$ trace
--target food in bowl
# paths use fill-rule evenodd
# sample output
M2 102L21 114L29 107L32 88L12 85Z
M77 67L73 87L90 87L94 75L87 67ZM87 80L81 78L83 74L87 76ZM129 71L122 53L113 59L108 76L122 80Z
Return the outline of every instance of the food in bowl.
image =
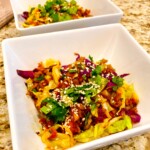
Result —
M81 56L77 53L75 53L76 57L75 61L73 63L65 65L61 65L61 61L53 59L48 59L42 62L40 62L36 68L30 71L17 70L18 75L26 79L25 83L27 88L27 94L32 98L39 113L39 121L42 126L42 130L37 133L45 144L48 149L63 149L68 148L73 146L77 143L83 143L91 141L95 139L119 132L132 128L134 124L140 122L141 117L138 113L137 106L139 102L139 98L134 89L134 86L127 83L124 78L130 74L124 74L118 75L116 71L111 64L108 64L106 59L102 59L98 61L94 61L92 56L89 55L89 58Z
M90 11L89 9L85 9L77 4L78 3L74 0L66 1L68 0L47 0L43 6L40 4L36 7L32 7L28 10L30 11L24 11L22 15L21 15L25 20L22 25L23 27L28 28L26 27L36 26L44 24L48 24L56 22L71 20L76 19L87 17L91 16Z

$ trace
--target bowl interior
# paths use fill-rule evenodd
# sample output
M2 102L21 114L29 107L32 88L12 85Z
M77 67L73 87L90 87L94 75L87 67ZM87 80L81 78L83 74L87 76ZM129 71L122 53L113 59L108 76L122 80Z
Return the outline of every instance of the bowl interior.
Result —
M39 130L39 126L38 122L37 113L34 107L33 101L26 96L26 88L23 79L19 77L16 73L16 69L26 70L30 70L37 66L37 63L44 60L48 58L52 58L59 59L63 65L73 62L75 60L74 51L84 56L93 56L94 60L98 60L104 58L108 59L114 68L116 68L117 72L121 74L126 73L131 73L126 79L129 83L133 83L136 90L139 96L140 100L138 108L142 118L140 123L136 125L133 129L112 135L105 138L108 139L103 141L104 137L95 142L94 141L84 144L80 144L85 146L77 147L77 149L84 149L88 147L97 146L97 145L101 146L104 144L112 143L116 140L118 140L121 138L136 135L149 129L150 129L150 119L149 115L150 113L148 97L150 97L150 82L149 78L150 72L150 58L140 45L134 40L124 27L119 24L113 24L111 25L107 25L67 31L63 31L49 34L43 34L36 36L35 35L31 36L16 38L4 41L3 44L3 49L5 68L6 83L9 109L10 119L14 149L34 149L43 149L43 145L38 136L34 133ZM148 127L143 127L148 124Z

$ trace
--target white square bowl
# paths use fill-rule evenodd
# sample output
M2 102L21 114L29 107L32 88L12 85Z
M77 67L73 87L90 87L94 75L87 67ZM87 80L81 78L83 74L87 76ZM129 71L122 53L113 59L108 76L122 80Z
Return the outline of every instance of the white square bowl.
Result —
M113 23L118 23L120 20L123 14L123 12L110 0L76 0L78 4L84 8L90 9L93 16L91 17L79 19L60 22L49 24L38 26L27 28L23 28L21 24L21 20L19 16L24 12L22 11L27 11L30 5L31 6L36 6L39 4L44 4L46 0L31 0L33 1L27 0L10 0L11 2L12 7L14 15L16 27L19 32L23 35L27 35L34 34L51 32L56 31L71 29L87 27L93 26L106 24Z
M127 82L134 84L135 89L139 95L140 101L138 108L139 112L141 116L141 122L129 130L124 131L95 140L87 143L74 146L69 150L76 150L91 149L104 146L120 140L123 140L136 135L141 134L149 130L150 130L150 118L149 116L150 112L149 105L150 107L150 102L148 99L150 96L150 56L146 52L134 39L129 33L122 25L118 24L112 24L108 25L91 27L80 29L63 31L44 34L27 36L5 40L2 44L3 51L6 85L10 120L13 148L15 150L40 150L45 149L41 141L39 136L35 132L39 130L39 125L36 110L34 106L33 101L26 96L26 88L23 79L17 75L16 70L19 69L24 70L28 70L32 69L36 67L38 63L48 58L52 58L59 59L62 63L62 65L70 63L75 60L74 53L75 52L87 57L90 55L94 57L94 60L98 60L104 58L108 59L109 61L119 74L130 73L130 75L126 78Z

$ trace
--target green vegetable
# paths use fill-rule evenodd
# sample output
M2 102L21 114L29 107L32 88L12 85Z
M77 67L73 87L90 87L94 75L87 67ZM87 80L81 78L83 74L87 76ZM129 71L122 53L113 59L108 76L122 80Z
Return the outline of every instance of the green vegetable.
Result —
M40 110L45 114L47 115L52 109L51 108L47 106L43 106Z
M106 78L100 76L100 74L102 71L102 69L100 65L96 66L96 67L92 72L92 76L91 81L93 81L97 84L100 85L100 89L98 90L102 90L106 85L108 81Z
M95 84L83 84L85 85L75 87L71 87L67 89L64 90L64 94L68 95L68 96L73 98L75 102L79 97L81 95L83 95L88 98L88 97L92 97L96 95L98 92L99 86Z
M76 5L77 4L75 0L71 0L70 3L72 5Z
M113 86L113 90L115 91L119 88L117 87L121 87L123 85L124 79L118 76L116 76L112 78L112 82L116 84L116 86Z
M94 131L94 127L92 125L89 129L79 134L74 136L74 138L76 141L84 143L84 142L88 142L94 139L93 132Z
M85 124L84 122L85 126L87 125L90 114L90 112L88 112L85 116Z
M82 75L82 77L85 81L87 79L86 75L84 75L86 74Z
M38 8L40 11L42 17L45 17L46 16L46 12L45 7L40 4L39 3Z
M88 105L89 104L91 103L91 96L86 96L85 101Z
M59 15L59 21L64 21L72 19L70 15L66 13L61 13L63 14Z
M89 57L89 58L91 62L93 62L93 58L90 54Z
M44 75L40 75L40 76L34 79L37 81L42 81L44 79Z
M133 128L132 127L132 123L131 118L127 115L125 115L124 119L126 123L126 127L129 129Z
M95 125L94 128L94 133L93 131L94 135L94 139L95 139L101 136L104 132L104 130L103 123L99 123Z
M42 13L42 15L46 15L46 11L49 15L49 18L50 16L53 20L53 22L63 21L72 19L71 15L73 15L77 13L78 7L75 1L73 0L72 0L69 2L68 2L65 0L47 0L43 8L41 5L38 5L38 7L41 11ZM54 9L57 8L58 8L59 6L59 9Z
M123 119L118 120L109 126L106 128L108 129L106 129L109 134L117 133L118 132L122 131L126 129L131 129L132 127L132 122L130 117L126 115L125 115Z
M95 103L92 103L90 106L92 115L96 117L98 117L98 109Z
M97 66L96 67L92 72L92 76L95 76L100 74L102 70L101 71L101 66L99 65Z
M103 88L107 85L108 81L106 78L99 76L101 75L95 75L97 76L93 76L90 80L98 85L99 85L99 89L100 91L104 89Z
M71 7L66 11L71 15L73 15L77 13L78 8L75 6L73 6Z
M58 22L59 20L59 14L58 13L54 13L50 16L52 17L54 22Z
M69 97L73 98L73 101L76 101L80 96L81 95L85 96L86 98L87 103L90 103L91 99L90 101L90 97L93 97L99 93L106 85L108 81L106 81L108 80L104 78L99 75L97 77L92 79L93 81L93 83L84 84L80 86L78 86L70 87L64 90L64 94L68 96Z
M33 88L35 89L32 89L32 92L37 92L37 89Z
M56 107L58 108L53 109L51 113L50 118L52 118L56 121L54 122L59 122L60 120L60 122L64 121L66 117L67 109L65 109L59 106Z
M69 73L76 73L78 71L75 69L71 69L70 68Z
M102 77L99 75L98 74L95 78L95 83L99 85L100 85L102 81Z
M49 17L52 17L53 14L56 14L56 11L52 9L51 9L47 12L49 13Z
M81 133L74 136L74 139L79 142L88 142L92 140L96 139L106 134L107 134L107 132L110 134L116 133L124 130L127 128L127 129L131 129L132 128L132 124L131 120L129 116L125 115L124 118L121 119L116 121L110 125L108 127L108 120L106 119L103 123L99 123L94 126L91 126L88 130L84 131ZM106 130L105 128L106 126Z
M47 117L52 119L56 122L60 122L64 121L67 113L67 108L65 108L65 105L61 104L60 104L55 100L52 98L46 98L46 99L42 101L42 103L46 103L46 105L45 105L42 107L41 107L40 111L44 113Z
M109 125L108 124L107 120L102 123L99 123L94 126L92 126L87 130L79 134L74 137L76 141L77 140L79 142L87 142L98 138L102 136L102 135L107 133L108 132L110 134L116 133L124 130L127 128L130 129L132 128L132 124L131 120L129 116L125 115L124 118L116 121L105 129L105 126Z
M36 7L31 7L29 11L30 14L32 14L32 12L35 8Z
M65 1L63 0L55 0L57 5L58 3L59 5L63 3Z
M89 142L90 141L98 138L103 135L104 131L104 127L103 127L105 123L99 123L94 126L92 126L87 130L86 130L81 133L74 136L74 139L79 142L86 143L84 142Z
M124 79L118 76L114 76L116 77L112 78L112 81L119 86L122 86L123 84Z
M53 5L53 1L49 1L51 0L47 1L46 0L45 6L44 4L45 9L47 12L51 9Z

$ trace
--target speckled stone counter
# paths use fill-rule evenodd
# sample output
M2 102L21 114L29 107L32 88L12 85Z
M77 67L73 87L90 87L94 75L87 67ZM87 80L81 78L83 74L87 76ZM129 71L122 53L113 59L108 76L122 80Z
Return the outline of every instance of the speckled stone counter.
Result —
M143 46L146 51L150 54L150 0L112 0L123 10L124 14L121 20L121 24L123 24L129 31L138 42ZM14 20L12 20L9 24L5 25L0 31L0 150L12 150L10 131L9 121L8 116L7 103L5 87L4 73L2 52L1 47L1 43L3 39L10 38L18 36L20 36L16 29L14 24ZM150 133L146 133L142 135L141 135L128 139L129 140L118 142L120 143L110 145L99 149L100 150L150 150Z

